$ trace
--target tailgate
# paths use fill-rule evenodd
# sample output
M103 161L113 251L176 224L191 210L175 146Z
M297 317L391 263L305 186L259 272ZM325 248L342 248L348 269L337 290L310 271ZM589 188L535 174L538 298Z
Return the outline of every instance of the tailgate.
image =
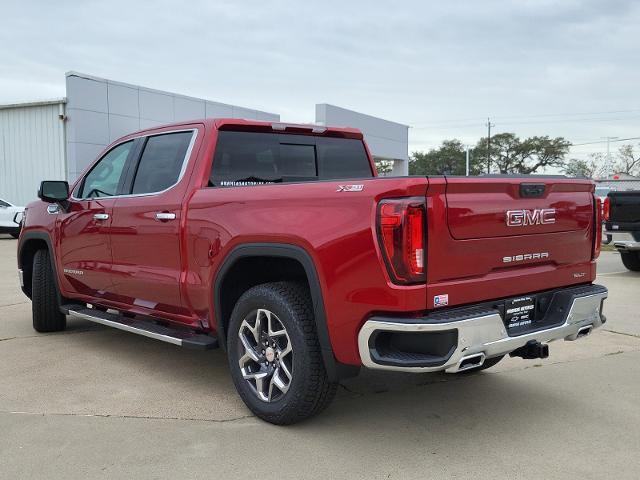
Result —
M524 294L592 281L596 271L592 258L594 223L594 208L593 185L591 181L558 177L489 177L448 177L444 179L430 179L428 203L434 206L428 220L427 263L428 303L430 309L444 300L448 305L458 305Z
M608 195L610 203L610 212L609 221L615 223L622 223L626 224L635 222L640 229L640 191L626 191L624 192L612 192Z
M592 220L593 210L593 200L590 183L568 182L564 179L550 179L530 180L487 177L476 179L447 178L446 196L447 206L447 223L453 238L461 240L470 239L531 235L541 236L543 242L545 234L576 231L588 229Z

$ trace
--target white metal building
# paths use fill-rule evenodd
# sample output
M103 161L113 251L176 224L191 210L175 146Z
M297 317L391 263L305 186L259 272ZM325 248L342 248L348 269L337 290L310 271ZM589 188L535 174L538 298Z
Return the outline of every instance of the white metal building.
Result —
M114 81L70 71L66 75L66 98L57 100L0 106L0 197L18 205L25 205L35 199L40 181L44 179L73 181L98 154L115 139L134 131L177 121L204 118L241 118L280 122L279 114L211 101ZM316 109L316 123L334 126L348 126L362 129L374 158L393 161L393 175L406 175L408 171L408 126L326 104L317 104Z
M66 76L67 111L67 133L66 137L67 153L67 174L69 180L74 180L84 169L107 145L126 134L142 129L183 120L220 117L243 118L270 121L279 121L280 116L276 114L147 88L99 78L69 71Z
M358 128L363 132L369 149L376 160L385 160L393 162L393 168L391 175L403 176L408 174L409 159L408 154L408 130L409 126L375 117L329 104L316 104L316 123L331 126L341 126Z
M16 205L24 205L35 198L40 181L44 179L65 179L67 174L65 156L65 124L64 119L65 99L49 101L0 106L0 197L5 199Z
M635 176L622 173L617 173L605 178L594 179L597 187L605 187L615 191L619 191L640 190L640 177Z

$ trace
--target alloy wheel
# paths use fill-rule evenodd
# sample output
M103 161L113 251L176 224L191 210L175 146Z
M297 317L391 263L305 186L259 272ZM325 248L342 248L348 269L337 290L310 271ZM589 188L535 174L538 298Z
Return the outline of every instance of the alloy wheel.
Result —
M258 309L249 313L242 322L239 329L238 340L239 366L243 377L260 400L267 402L276 401L287 393L291 384L293 369L293 352L291 342L286 329L276 314L266 309Z

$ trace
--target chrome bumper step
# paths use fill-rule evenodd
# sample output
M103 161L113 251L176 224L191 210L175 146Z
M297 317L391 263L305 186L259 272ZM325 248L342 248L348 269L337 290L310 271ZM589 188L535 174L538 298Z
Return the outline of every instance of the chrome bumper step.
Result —
M67 315L73 316L118 329L187 348L206 350L218 348L218 339L210 335L195 332L184 328L161 325L152 319L129 318L115 313L106 312L86 307L82 305L63 305L60 310Z
M607 297L607 289L598 285L588 285L557 290L555 294L562 296L554 311L547 313L557 315L558 321L548 326L513 336L508 334L500 310L480 305L439 311L425 317L405 319L379 316L368 319L361 328L358 337L358 345L361 361L366 368L412 372L425 372L444 371L452 373L480 367L486 359L508 354L523 348L530 342L542 344L561 339L570 341L587 336L607 320L602 313L602 303ZM413 349L426 349L434 354L401 350L398 345ZM395 354L399 350L402 355Z

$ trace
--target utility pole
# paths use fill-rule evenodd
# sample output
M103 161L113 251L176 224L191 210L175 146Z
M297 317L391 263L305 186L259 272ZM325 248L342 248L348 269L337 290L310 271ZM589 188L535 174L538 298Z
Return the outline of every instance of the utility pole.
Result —
M466 176L469 176L470 172L470 154L469 145L466 145Z
M490 174L491 166L490 148L491 132L491 127L496 125L490 122L490 118L488 116L486 125L488 129L487 140L487 174Z
M600 137L606 140L606 170L607 172L611 165L610 144L611 140L615 140L619 138L620 137L614 136L609 136L605 137Z

